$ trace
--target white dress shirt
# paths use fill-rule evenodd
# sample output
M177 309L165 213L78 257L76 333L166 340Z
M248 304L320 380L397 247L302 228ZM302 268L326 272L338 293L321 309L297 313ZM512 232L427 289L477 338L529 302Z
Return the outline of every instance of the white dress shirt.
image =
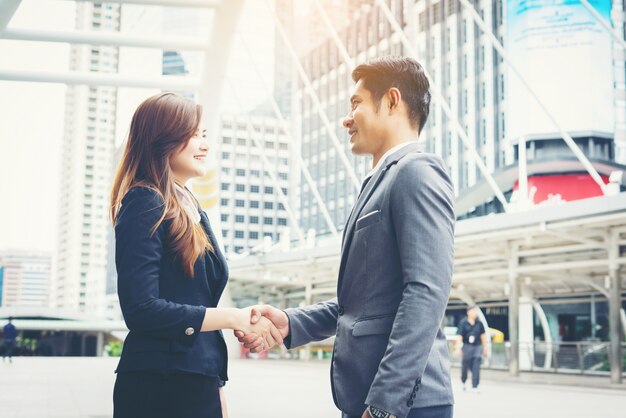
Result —
M397 151L409 145L417 143L414 141L408 141L397 145L386 152L379 160L376 165L372 169L366 176L363 181L364 182L373 176L380 168L387 157Z

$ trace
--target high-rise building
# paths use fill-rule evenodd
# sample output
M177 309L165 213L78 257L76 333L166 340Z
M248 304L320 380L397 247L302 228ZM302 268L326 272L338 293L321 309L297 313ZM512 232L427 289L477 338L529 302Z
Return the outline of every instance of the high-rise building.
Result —
M521 136L526 140L530 198L536 205L551 199L571 200L598 195L601 191L527 92L465 8L457 0L425 1L390 0L387 4L417 53L417 58L431 76L434 88L440 92L470 139L508 200L517 189L518 142ZM624 159L616 158L626 133L624 90L624 54L611 54L612 38L582 5L566 1L530 8L515 0L480 0L472 3L528 80L530 85L576 142L606 182L611 171L623 169ZM350 181L315 107L303 84L299 83L294 93L300 123L294 128L301 141L303 159L319 185L319 190L337 227L342 229L358 191ZM453 123L433 99L429 119L420 137L425 150L440 155L444 160L455 185L457 196L457 213L461 218L502 211L502 206L488 185L471 154L455 134ZM372 167L369 159L350 155L347 133L341 123L348 110L348 100L353 84L351 73L332 38L327 36L303 57L303 64L326 114L359 179ZM378 6L358 5L344 26L335 27L353 62L358 64L379 56L408 54L401 41ZM329 231L307 186L303 185L300 194L302 228L315 228L319 235ZM606 21L612 16L624 25L624 2L604 0L594 4ZM531 30L544 24L555 30L543 38ZM559 24L549 18L557 14L567 19ZM544 69L549 61L550 71L536 71L535 64Z
M292 0L276 0L275 12L281 25L287 36L291 45L298 56L304 56L314 47L328 38L329 32L324 19L313 2L299 2ZM287 117L291 115L293 95L293 85L297 84L297 77L294 67L292 58L285 43L276 30L275 35L274 64L274 97L282 113ZM364 4L368 4L368 0L318 0L329 22L335 27L342 27L351 15Z
M117 87L68 86L66 97L65 124L63 141L57 267L57 278L54 289L54 307L83 312L87 311L100 316L104 315L104 299L106 283L107 255L106 236L110 222L108 216L110 186L112 180L116 125ZM108 46L72 45L70 55L70 70L75 71L114 73L118 71L119 48ZM120 4L78 2L76 6L76 26L78 30L105 31L118 31L120 27Z
M280 128L277 120L261 116L241 115L222 115L218 137L215 148L219 168L220 198L220 218L225 253L241 253L262 244L265 236L275 243L289 229L287 213L278 196L278 187L289 201L290 171L290 145L288 139ZM270 176L270 171L278 181L278 185L273 182ZM194 192L200 192L194 188Z
M302 157L318 186L318 190L329 211L330 216L338 229L343 228L358 192L348 174L314 104L314 103L301 82L295 92L297 111L300 117L301 123L295 127L296 136L301 138L301 147ZM351 69L342 59L338 49L330 36L326 36L302 58L305 70L321 103L323 111L328 118L340 142L341 148L354 168L357 178L363 178L371 168L371 159L352 156L346 130L341 123L348 110L348 103L353 83L351 77ZM353 59L357 62L362 62L371 57L387 55L402 55L403 49L398 37L391 35L391 27L377 8L356 3L347 15L347 26L335 26L339 36ZM324 234L330 232L308 185L304 184L300 189L300 224L305 230L315 229L317 234ZM403 22L403 2L393 0L395 16Z
M0 252L0 307L47 307L49 303L49 291L51 268L51 258L50 254L43 252L21 251L8 250Z

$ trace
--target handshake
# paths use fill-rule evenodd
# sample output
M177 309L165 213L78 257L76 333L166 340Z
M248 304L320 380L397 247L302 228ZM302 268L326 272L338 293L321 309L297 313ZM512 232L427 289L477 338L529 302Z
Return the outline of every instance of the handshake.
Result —
M253 353L259 353L270 349L276 345L282 345L284 340L289 334L289 320L287 315L283 311L268 305L257 305L240 310L243 314L242 319L234 330L234 335L244 347L248 349Z

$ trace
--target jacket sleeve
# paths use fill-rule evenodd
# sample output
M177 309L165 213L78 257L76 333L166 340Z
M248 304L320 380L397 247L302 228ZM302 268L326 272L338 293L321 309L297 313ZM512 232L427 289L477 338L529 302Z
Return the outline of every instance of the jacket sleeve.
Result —
M115 226L116 248L116 264L118 276L118 294L124 319L130 331L153 337L176 340L184 346L190 347L199 335L206 310L206 307L174 303L161 298L159 290L160 269L164 252L163 244L166 236L166 228L163 222L153 234L152 229L163 213L163 203L161 197L155 192L146 188L137 188L130 191L125 198Z
M303 345L313 341L320 341L335 335L336 333L338 313L338 307L337 298L303 308L296 308L286 309L285 312L289 319L289 335L285 340L285 346L289 349Z
M441 161L438 157L421 154L398 167L399 171L390 193L390 211L400 258L403 286L402 298L396 315L386 350L368 394L365 403L382 409L401 418L408 416L426 366L429 355L439 329L447 304L451 287L453 263L455 214L453 208L454 196L453 187Z

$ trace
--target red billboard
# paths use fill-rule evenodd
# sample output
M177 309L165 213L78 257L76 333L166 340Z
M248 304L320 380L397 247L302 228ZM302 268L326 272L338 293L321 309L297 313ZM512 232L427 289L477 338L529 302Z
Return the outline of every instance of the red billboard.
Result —
M601 188L588 174L564 174L560 175L541 175L528 177L528 194L531 201L536 204L544 202L571 201L600 196L603 195ZM513 188L514 192L519 189L519 182L516 181ZM608 176L600 176L606 185L608 182Z

